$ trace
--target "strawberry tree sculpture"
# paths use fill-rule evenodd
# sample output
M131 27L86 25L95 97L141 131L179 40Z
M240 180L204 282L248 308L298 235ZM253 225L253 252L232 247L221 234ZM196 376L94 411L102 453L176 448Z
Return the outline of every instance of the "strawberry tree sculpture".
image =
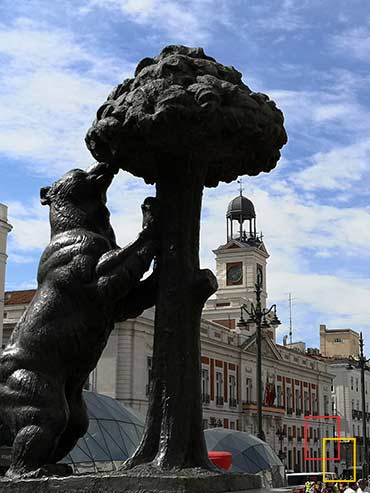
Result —
M253 175L273 169L280 157L280 150L287 140L282 113L266 95L252 92L242 81L241 73L231 67L224 66L205 54L201 48L190 48L183 46L167 46L156 58L145 58L138 65L133 79L126 80L115 88L97 112L97 116L86 136L87 146L96 159L117 165L151 184L155 184L161 211L161 252L157 268L158 277L153 358L153 374L146 425L141 444L125 467L133 467L139 464L149 464L160 469L199 467L210 469L202 428L202 413L200 379L200 319L205 300L218 289L215 277L209 270L199 268L199 238L202 195L204 187L216 187L220 181L229 182L244 174Z

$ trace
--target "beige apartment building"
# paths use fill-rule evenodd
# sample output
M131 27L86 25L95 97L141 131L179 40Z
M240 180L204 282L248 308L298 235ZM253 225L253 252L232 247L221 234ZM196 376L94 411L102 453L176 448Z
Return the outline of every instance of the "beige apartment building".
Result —
M214 299L209 300L204 308L201 328L203 427L221 427L257 433L256 384L256 351L255 326L249 324L246 329L238 327L242 305L251 306L255 301L255 282L257 274L262 280L262 305L266 305L267 293L266 263L269 256L261 236L256 230L256 217L252 203L244 197L238 196L231 202L227 211L227 232L226 243L215 249L216 267L219 289ZM326 362L315 355L306 353L302 345L292 348L276 344L275 327L271 322L265 329L262 343L263 422L266 439L276 451L282 455L289 470L311 471L321 469L320 460L304 461L303 436L305 417L312 416L307 422L309 458L321 458L321 437L336 434L327 420L321 420L318 416L332 414L331 397L332 374L328 371ZM151 375L154 323L154 308L146 311L139 317L116 325L97 367L90 377L90 388L119 400L146 415ZM34 290L5 293L4 340L8 338L14 325L33 296Z
M322 324L320 326L320 352L323 356L328 357L340 358L347 357L352 357L357 358L359 353L359 333L354 331L351 329L327 329L326 325Z

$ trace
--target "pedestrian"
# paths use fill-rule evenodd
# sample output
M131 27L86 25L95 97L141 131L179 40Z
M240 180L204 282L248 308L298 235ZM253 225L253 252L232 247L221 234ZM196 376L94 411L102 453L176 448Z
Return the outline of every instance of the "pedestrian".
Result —
M307 476L305 484L305 493L309 493L311 492L312 482L310 479L311 478Z
M364 479L359 479L357 483L358 485L358 487L356 493L363 493L368 492L368 480Z
M357 483L358 482L350 481L348 484L347 488L345 489L345 493L357 493L358 486Z

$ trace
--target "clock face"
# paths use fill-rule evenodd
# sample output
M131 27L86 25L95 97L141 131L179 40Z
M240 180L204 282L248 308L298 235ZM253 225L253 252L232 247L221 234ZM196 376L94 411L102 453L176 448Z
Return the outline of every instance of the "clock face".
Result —
M229 264L227 267L227 285L235 285L242 284L242 263L236 263L234 264Z

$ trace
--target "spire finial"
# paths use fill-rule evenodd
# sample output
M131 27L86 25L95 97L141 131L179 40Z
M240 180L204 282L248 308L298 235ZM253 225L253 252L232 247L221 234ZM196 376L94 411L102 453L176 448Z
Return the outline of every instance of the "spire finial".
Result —
M237 181L237 183L239 183L240 192L240 196L242 196L243 188L242 178L239 178Z

